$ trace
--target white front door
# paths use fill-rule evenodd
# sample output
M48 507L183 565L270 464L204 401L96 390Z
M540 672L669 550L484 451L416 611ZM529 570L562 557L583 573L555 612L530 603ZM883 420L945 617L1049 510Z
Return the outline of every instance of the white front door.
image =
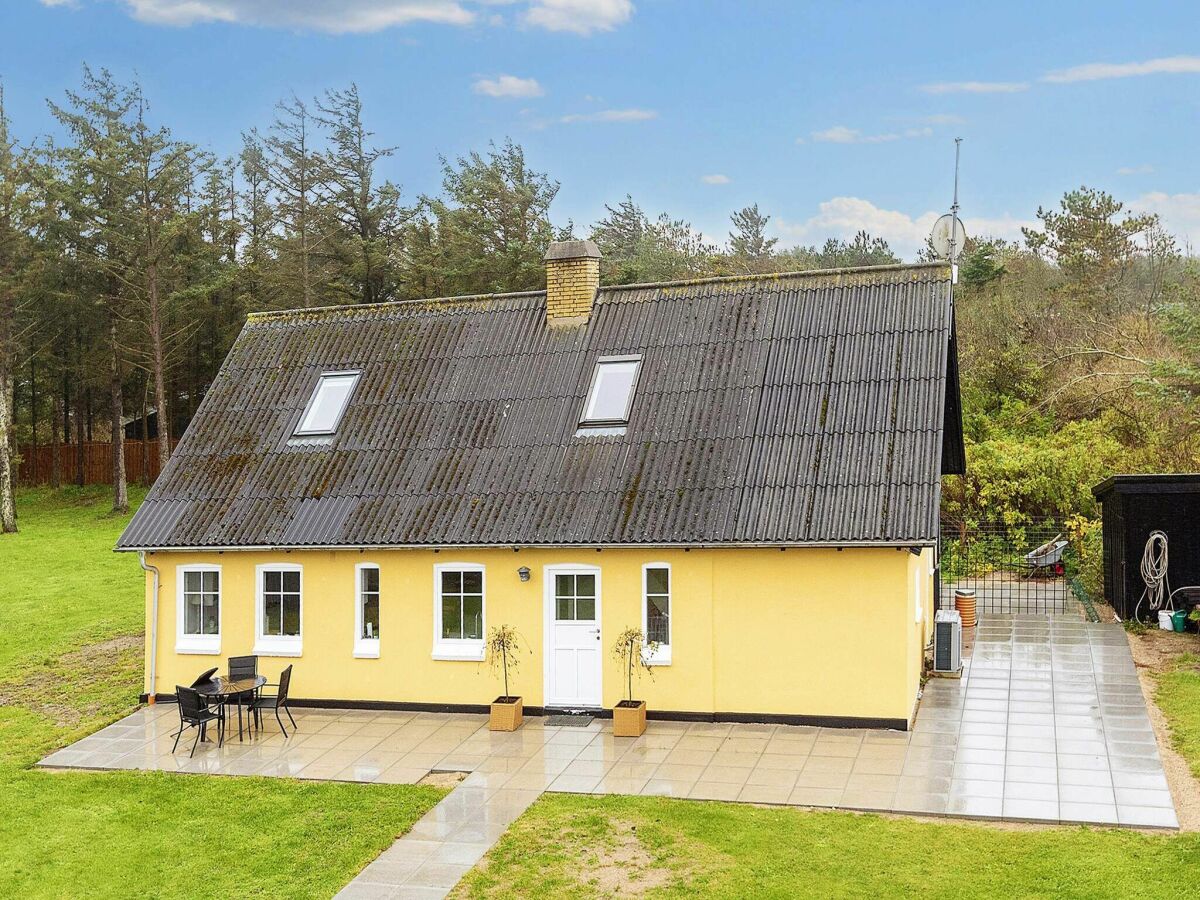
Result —
M600 573L597 567L548 566L545 571L546 599L546 705L554 707L600 707L602 703L602 685L601 681L602 647L600 628Z

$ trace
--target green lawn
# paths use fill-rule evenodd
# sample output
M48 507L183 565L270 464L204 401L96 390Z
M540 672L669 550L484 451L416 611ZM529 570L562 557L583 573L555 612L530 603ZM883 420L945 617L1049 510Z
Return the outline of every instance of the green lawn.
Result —
M645 894L654 896L779 897L1008 897L1167 898L1200 896L1200 834L1159 835L1114 829L1062 828L1018 829L963 822L937 822L881 816L650 798L545 795L519 819L485 860L456 890L457 897L579 897ZM1200 778L1200 654L1182 654L1158 679L1157 702L1171 724L1173 743Z
M110 552L126 519L109 517L106 490L27 491L17 495L22 533L0 539L0 897L84 897L329 897L445 793L426 787L317 783L275 779L228 778L150 773L50 773L29 768L43 755L134 710L141 683L142 576L135 556Z
M1165 837L1127 831L1074 828L1016 830L971 823L934 823L870 815L651 798L547 794L517 821L480 866L455 890L458 897L583 897L630 894L617 890L625 879L640 893L669 897L932 897L950 900L969 897L1195 897L1200 883L1200 834Z
M1200 653L1186 653L1176 658L1170 668L1157 676L1158 687L1156 695L1156 702L1170 723L1174 748L1188 761L1192 774L1200 779Z
M71 488L55 492L45 489L25 490L18 495L19 533L0 537L0 663L0 678L9 677L36 661L49 661L68 650L111 637L142 631L143 583L136 554L116 554L111 551L128 518L111 515L111 494L109 488ZM131 502L140 502L145 490L131 485Z

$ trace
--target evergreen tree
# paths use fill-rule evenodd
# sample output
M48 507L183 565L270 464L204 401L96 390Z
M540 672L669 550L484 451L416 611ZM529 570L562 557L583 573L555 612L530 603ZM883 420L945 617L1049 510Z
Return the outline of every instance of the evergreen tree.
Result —
M769 259L777 242L777 238L768 238L765 233L770 217L761 213L756 203L732 214L731 219L734 229L729 236L730 250L736 262L748 272L761 271L763 263Z
M276 105L276 117L266 138L260 141L256 132L251 132L251 142L261 145L262 153L257 162L273 194L276 229L270 236L274 265L269 269L268 290L275 305L286 307L298 305L307 308L325 303L330 294L322 254L327 253L319 206L323 163L316 147L315 122L306 104L295 96Z
M128 510L122 424L124 409L123 385L125 364L122 336L123 323L128 319L137 268L132 237L137 227L135 216L137 168L131 114L141 101L136 91L116 82L108 70L93 71L85 66L82 84L79 91L68 91L66 105L50 104L53 113L72 140L58 151L60 179L53 185L54 198L62 214L56 225L74 253L74 283L102 313L99 321L77 308L76 341L95 333L105 344L108 417L111 422L113 510L120 513ZM87 380L93 366L76 365L82 380ZM76 481L83 481L81 458L77 455ZM78 410L77 423L91 410ZM86 396L76 387L77 402Z
M492 145L486 154L474 152L451 163L443 158L443 197L422 199L437 229L444 283L451 293L464 294L535 289L544 285L544 254L551 241L570 234L554 228L549 219L549 208L559 188L558 183L528 168L523 149L509 140L499 147Z
M322 198L329 233L327 252L335 264L331 272L331 281L339 293L353 302L372 303L393 299L397 291L396 253L401 227L408 215L401 205L399 188L388 181L376 183L376 166L378 161L392 155L395 148L376 148L371 143L372 133L366 129L362 116L362 103L356 86L352 84L347 90L329 90L318 104L320 115L318 121L329 133L330 147L323 155Z
M0 84L0 533L11 533L17 530L14 490L13 459L14 455L15 411L12 402L15 370L17 365L17 326L18 296L22 288L22 273L31 248L27 230L30 211L30 187L26 157L10 134L2 84Z

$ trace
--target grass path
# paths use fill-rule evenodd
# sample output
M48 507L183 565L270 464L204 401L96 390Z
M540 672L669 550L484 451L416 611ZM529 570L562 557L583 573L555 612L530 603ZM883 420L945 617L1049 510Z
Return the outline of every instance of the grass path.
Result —
M329 897L445 794L432 787L365 785L141 773L50 773L29 768L44 754L97 729L134 709L141 682L142 575L135 556L110 552L127 518L108 514L108 493L102 489L25 491L18 495L21 533L0 539L0 897Z

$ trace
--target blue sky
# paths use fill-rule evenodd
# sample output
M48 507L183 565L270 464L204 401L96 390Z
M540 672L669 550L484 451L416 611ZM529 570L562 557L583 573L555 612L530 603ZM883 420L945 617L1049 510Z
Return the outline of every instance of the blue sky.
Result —
M241 131L269 123L275 101L293 91L303 97L356 81L380 142L399 148L385 171L412 198L439 186L438 154L453 156L509 136L526 147L531 164L563 183L552 216L582 230L628 192L652 214L665 209L723 241L732 209L757 201L785 244L818 242L866 227L909 256L950 201L954 136L964 137L961 203L969 231L1010 237L1067 189L1083 184L1106 189L1139 209L1159 212L1173 231L1200 245L1200 6L1194 2L1033 2L932 4L761 0L37 0L2 0L0 72L16 132L25 139L54 129L44 101L77 84L82 62L142 80L156 115L183 137L223 154L237 151Z

